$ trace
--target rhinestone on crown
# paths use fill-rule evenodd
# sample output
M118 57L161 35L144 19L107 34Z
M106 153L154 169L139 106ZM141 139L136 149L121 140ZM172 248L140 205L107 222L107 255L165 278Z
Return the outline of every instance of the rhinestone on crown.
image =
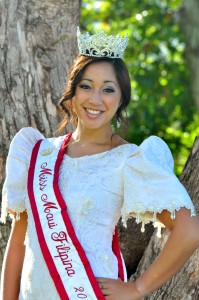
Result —
M127 34L123 39L120 35L112 36L114 35L108 35L101 31L91 36L88 32L84 34L81 34L81 33L78 26L77 31L77 38L79 50L79 53L86 56L101 57L118 58L122 58L128 42L128 38Z

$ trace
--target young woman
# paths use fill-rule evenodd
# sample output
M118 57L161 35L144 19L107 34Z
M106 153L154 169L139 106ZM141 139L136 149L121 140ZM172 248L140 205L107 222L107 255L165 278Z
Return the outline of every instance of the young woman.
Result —
M7 162L7 174L3 190L2 218L4 222L8 211L14 216L12 229L5 256L2 277L1 300L31 299L49 299L77 299L138 300L159 287L179 270L199 245L199 222L195 214L193 205L186 191L173 173L173 159L167 146L159 137L151 136L139 146L127 142L114 132L111 125L114 118L121 122L123 112L130 100L130 82L128 72L124 63L120 57L125 47L126 40L105 36L102 32L92 37L79 35L80 53L70 71L67 86L60 103L65 114L62 129L69 123L76 127L72 133L56 138L46 139L34 128L24 128L15 136L11 144ZM170 235L162 252L149 268L134 282L126 282L125 269L119 249L115 227L121 215L125 224L130 215L135 215L137 222L145 223L150 221L170 229Z

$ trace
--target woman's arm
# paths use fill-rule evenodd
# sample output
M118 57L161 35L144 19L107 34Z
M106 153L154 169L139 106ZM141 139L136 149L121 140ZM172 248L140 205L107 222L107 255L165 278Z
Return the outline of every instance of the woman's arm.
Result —
M102 291L106 297L107 300L138 300L158 288L162 285L182 268L182 267L199 245L199 219L196 217L191 217L189 209L181 208L176 214L175 220L171 220L169 211L164 211L158 215L158 219L170 230L170 234L164 247L160 254L146 271L134 282L124 283L119 280L113 280L105 278L98 278L99 286L102 287Z
M22 267L24 258L25 248L24 242L25 238L25 235L27 227L27 214L24 212L20 214L20 220L17 221L15 218L13 221L12 228L9 240L7 245L6 252L4 258L2 271L1 284L1 300L17 300L19 295L20 283Z
M198 217L190 217L190 211L182 207L176 214L176 218L173 220L171 220L169 211L165 211L158 215L158 219L170 230L170 234L166 243L163 249L160 254L152 264L136 281L136 285L141 294L147 294L153 291L160 286L169 279L180 270L199 245L199 221Z

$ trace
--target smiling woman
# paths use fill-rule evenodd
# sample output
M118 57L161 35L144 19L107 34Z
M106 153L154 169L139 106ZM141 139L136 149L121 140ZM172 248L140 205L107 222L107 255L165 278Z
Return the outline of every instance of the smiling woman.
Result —
M61 128L65 130L68 123L73 125L74 131L59 137L46 139L34 128L24 128L13 139L7 161L7 175L3 190L2 218L4 222L8 212L14 215L13 226L4 261L2 280L2 300L13 299L44 299L53 300L57 299L122 300L139 300L160 286L179 270L199 245L199 223L191 200L185 189L173 173L173 161L171 153L164 141L152 135L139 146L127 142L114 132L111 125L113 118L123 121L123 112L130 100L130 81L127 69L121 58L128 38L108 36L101 32L93 36L78 33L80 54L71 68L66 88L59 104L65 113ZM162 252L147 270L135 282L127 282L126 270L119 246L116 226L121 215L124 226L129 216L134 216L137 223L142 222L142 230L146 222L153 222L154 226L159 228L158 235L160 235L161 227L167 227L171 233Z

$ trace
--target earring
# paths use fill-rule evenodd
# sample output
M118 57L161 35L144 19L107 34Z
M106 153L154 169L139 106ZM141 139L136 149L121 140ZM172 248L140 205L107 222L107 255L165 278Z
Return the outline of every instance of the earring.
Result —
M117 128L118 130L121 126L121 124L120 120L117 120Z

